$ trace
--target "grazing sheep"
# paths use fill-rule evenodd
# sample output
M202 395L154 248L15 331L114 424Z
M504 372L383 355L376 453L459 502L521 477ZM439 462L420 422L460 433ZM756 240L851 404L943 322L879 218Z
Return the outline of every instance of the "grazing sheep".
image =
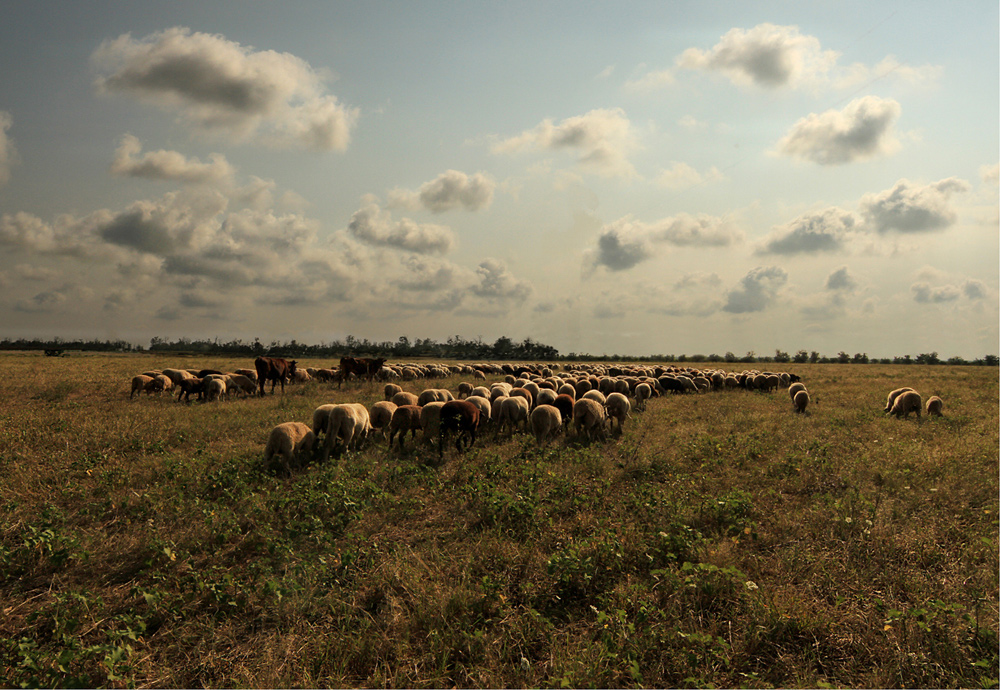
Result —
M431 402L441 402L443 403L454 399L453 393L446 389L426 389L419 394L417 404L423 406Z
M464 399L468 397L472 394L473 386L471 383L465 382L460 382L457 387L457 399Z
M585 433L589 441L595 433L604 441L605 437L605 411L603 406L593 399L583 398L576 401L573 408L573 420L577 434Z
M652 387L647 383L643 382L638 384L635 388L634 393L636 400L636 410L644 410L646 405L646 401L652 397Z
M539 404L531 413L529 418L530 426L538 444L541 444L551 438L555 438L556 435L563 430L562 421L562 416L559 409L549 404Z
M161 373L171 379L174 385L179 386L180 382L186 379L197 378L186 370L174 369L168 369L163 370Z
M245 376L246 377L255 383L257 382L257 372L253 369L241 368L236 370L232 373L239 375Z
M475 386L469 396L478 396L490 401L490 390L484 386Z
M584 394L581 399L590 399L595 401L602 405L606 404L607 397L597 389L592 389Z
M548 388L540 388L535 401L536 407L540 405L552 405L557 396L555 390Z
M423 430L423 434L422 438L426 441L431 442L439 435L441 414L441 410L446 403L443 401L433 401L421 406L421 426Z
M257 388L256 382L252 380L247 376L240 374L234 373L228 375L226 380L227 390L238 394L242 394L243 398L255 395Z
M390 401L397 405L397 407L408 405L418 405L418 397L416 394L406 391L400 391L392 396Z
M224 380L220 378L210 378L205 381L205 397L206 401L212 401L226 398L225 397L227 392L226 384Z
M393 440L397 433L399 434L399 444L401 451L404 447L404 440L408 431L414 439L417 433L421 428L421 416L422 408L414 404L410 404L397 406L390 420L388 442L391 449Z
M573 418L573 408L576 400L571 396L567 394L559 394L553 402L553 406L557 408L560 412L563 426L567 426Z
M524 398L528 403L529 410L534 407L534 394L528 389L522 386L511 390L509 395Z
M472 395L465 399L466 401L476 405L480 412L480 426L482 427L492 422L492 405L487 397Z
M312 430L317 440L322 434L326 433L329 426L329 418L332 411L338 405L334 404L324 404L314 409L312 421Z
M384 399L387 401L392 401L393 396L398 393L402 392L402 388L397 384L389 383L384 386Z
M180 390L177 400L180 403L182 396L186 402L190 402L190 395L195 392L199 400L203 398L204 394L204 379L192 377L183 379L175 386Z
M631 405L627 397L621 393L617 392L612 392L607 398L605 405L606 412L611 420L612 431L614 427L613 419L618 421L618 435L622 434L624 422L629 415L631 409Z
M338 456L345 450L358 450L367 438L372 429L368 409L361 403L346 403L338 405L330 412L326 428L327 433L324 442L322 459L325 463L335 449ZM338 441L343 441L343 446L338 445Z
M884 409L884 413L890 413L893 407L895 400L901 395L906 392L915 390L909 387L903 387L892 391L888 394L886 406Z
M439 457L443 457L443 450L445 439L449 432L453 431L457 432L456 443L456 449L461 453L463 439L467 441L466 449L471 447L475 444L476 436L476 431L480 423L480 410L475 404L464 400L452 400L443 404L440 414L440 430Z
M275 426L270 433L266 446L264 457L265 466L269 464L275 455L281 455L285 471L290 474L293 468L301 466L311 460L315 444L315 438L311 429L306 424L297 422L287 422Z
M806 389L804 388L799 390L794 394L793 401L794 411L797 413L804 413L810 401L809 395Z
M131 400L137 393L146 392L148 395L154 392L158 392L163 390L162 386L162 382L152 377L140 374L132 378L130 398Z
M926 406L926 409L928 416L942 416L943 400L938 396L933 396L928 399Z
M921 396L915 390L909 390L902 393L896 397L889 414L898 417L908 417L910 412L915 412L918 419L921 417L922 401Z
M516 429L517 425L523 423L524 428L528 427L529 403L525 397L517 396L509 396L501 399L500 410L497 430L497 434L501 433L505 428L509 428L511 433Z
M805 385L800 382L796 382L791 384L788 388L789 397L794 401L795 394L806 389Z
M387 435L392 416L397 406L390 401L378 401L372 405L369 411L370 421L372 428L379 431L384 437Z

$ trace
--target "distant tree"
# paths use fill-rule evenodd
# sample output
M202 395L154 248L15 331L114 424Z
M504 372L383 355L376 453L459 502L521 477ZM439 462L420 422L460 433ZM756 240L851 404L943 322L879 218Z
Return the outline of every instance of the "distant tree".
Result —
M724 356L725 361L729 363L733 363L738 361L738 357L731 351L727 351Z
M779 349L776 349L773 361L777 363L786 363L791 361L791 358L787 352L784 352Z
M819 362L820 358L820 354L816 351L811 351L809 357L809 363L815 363Z
M963 358L959 356L953 356L948 359L946 363L950 365L966 365L970 363Z
M722 361L722 357L717 354L713 353L709 355L708 356L707 360L710 362L718 362Z
M850 355L844 351L840 351L837 356L837 362L840 363L845 364L850 362Z
M917 356L916 363L921 364L940 364L940 360L937 352L933 352L929 353L922 353Z
M869 359L866 353L856 353L852 359L852 363L859 364L869 364Z
M793 357L793 361L796 363L806 363L809 358L809 353L805 350L798 350Z

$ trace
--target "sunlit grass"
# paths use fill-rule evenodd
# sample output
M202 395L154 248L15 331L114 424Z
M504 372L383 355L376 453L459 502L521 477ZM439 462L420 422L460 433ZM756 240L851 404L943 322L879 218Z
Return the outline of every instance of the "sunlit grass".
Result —
M736 391L653 399L644 413L633 412L622 437L591 445L571 437L540 446L529 435L485 436L465 455L411 443L402 455L382 442L287 477L261 464L267 433L277 422L310 421L313 408L326 402L373 402L382 397L379 384L293 386L282 396L190 406L163 395L128 400L130 376L163 366L236 368L249 362L104 355L55 358L0 355L7 381L0 404L0 675L13 685L260 686L685 686L810 687L995 686L997 682L998 383L996 369L945 366L789 365L808 385L813 402L805 415L794 414L788 394ZM945 399L945 418L897 420L882 415L886 393L902 384ZM405 386L456 388L460 376Z

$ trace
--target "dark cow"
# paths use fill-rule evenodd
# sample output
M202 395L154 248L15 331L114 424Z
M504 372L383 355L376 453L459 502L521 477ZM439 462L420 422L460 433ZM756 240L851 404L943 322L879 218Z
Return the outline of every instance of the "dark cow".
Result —
M452 400L445 403L440 412L440 426L439 457L443 457L443 447L448 432L453 431L459 432L456 438L456 447L461 453L463 439L467 439L466 448L473 446L476 438L476 431L480 422L480 410L474 404L464 400Z
M380 372L385 361L385 358L365 358L343 357L340 360L340 385L352 375L358 378L363 378L370 381Z
M254 362L257 375L257 382L259 386L259 396L265 396L265 384L269 379L272 384L271 392L273 395L275 385L280 382L283 395L285 380L294 377L297 362L281 358L265 357L257 357Z

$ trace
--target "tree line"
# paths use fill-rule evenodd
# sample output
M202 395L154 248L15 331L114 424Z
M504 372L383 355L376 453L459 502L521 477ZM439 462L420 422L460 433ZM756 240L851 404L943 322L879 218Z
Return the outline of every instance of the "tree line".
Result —
M865 353L850 354L841 350L833 357L822 355L817 351L798 350L793 354L777 349L773 355L762 355L749 351L741 356L728 351L723 354L658 354L639 356L613 354L595 355L573 352L563 355L554 347L526 338L520 341L503 336L490 343L478 339L466 339L456 334L442 343L429 338L411 340L405 335L394 341L371 341L348 335L345 339L317 344L273 340L266 344L256 337L252 342L237 339L228 341L182 338L174 340L153 336L148 348L123 340L83 340L7 338L0 340L0 351L44 351L48 354L60 354L71 351L208 355L254 357L263 355L320 359L338 359L344 356L366 356L399 359L425 358L467 360L576 361L757 364L761 363L928 364L999 366L1000 356L988 355L970 361L960 357L940 358L937 352L881 358L870 357Z

